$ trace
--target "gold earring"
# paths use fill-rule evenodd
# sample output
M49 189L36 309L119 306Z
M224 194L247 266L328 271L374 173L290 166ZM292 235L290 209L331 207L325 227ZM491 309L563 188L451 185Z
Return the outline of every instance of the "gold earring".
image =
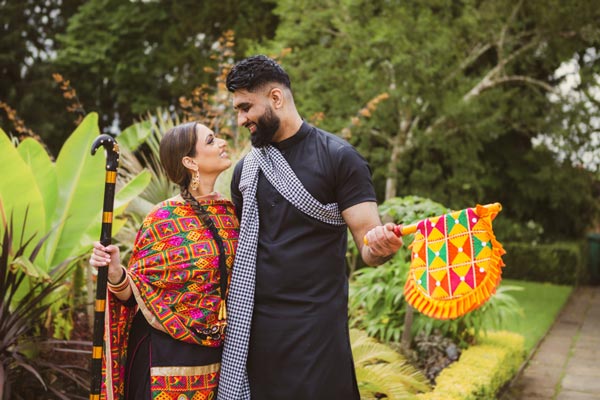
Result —
M200 175L198 171L195 171L192 176L190 187L191 190L195 191L199 188L200 182Z

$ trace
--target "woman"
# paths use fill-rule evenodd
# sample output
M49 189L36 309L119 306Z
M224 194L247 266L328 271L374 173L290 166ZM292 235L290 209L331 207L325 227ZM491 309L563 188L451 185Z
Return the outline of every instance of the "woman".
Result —
M110 245L105 247L96 241L89 263L95 267L108 265L108 290L107 337L111 341L106 343L103 393L106 399L211 399L216 397L226 317L225 300L234 255L237 244L239 224L234 212L233 204L214 191L214 185L219 174L231 165L225 140L218 138L207 126L192 122L177 126L166 133L160 144L160 159L170 180L180 186L181 194L160 203L149 213L137 235L128 268L121 265L118 246Z

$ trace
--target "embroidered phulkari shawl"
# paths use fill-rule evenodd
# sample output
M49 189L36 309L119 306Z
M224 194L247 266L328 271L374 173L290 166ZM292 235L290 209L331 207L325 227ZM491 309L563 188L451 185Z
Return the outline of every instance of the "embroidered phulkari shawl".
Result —
M218 314L221 301L219 263L219 251L210 231L204 226L191 207L182 200L168 200L158 205L146 218L136 238L128 269L128 276L137 303L137 307L124 307L109 291L107 305L106 332L111 336L105 338L105 360L111 360L105 363L103 394L108 400L121 398L124 392L123 381L128 334L133 317L138 306L151 326L168 334L175 339L204 346L217 347L223 344L223 321L219 321ZM224 199L199 201L209 214L223 241L227 268L231 269L237 245L239 224L231 202ZM105 389L112 387L112 391Z
M412 229L402 229L403 234L415 233L414 240L410 246L411 252L411 262L409 274L405 287L405 297L409 304L422 313L437 319L454 319L471 311L485 303L494 292L501 279L501 269L504 265L501 257L505 252L502 246L496 239L492 229L492 221L501 209L500 203L485 206L478 205L474 208L470 208L440 216L423 220L414 225Z

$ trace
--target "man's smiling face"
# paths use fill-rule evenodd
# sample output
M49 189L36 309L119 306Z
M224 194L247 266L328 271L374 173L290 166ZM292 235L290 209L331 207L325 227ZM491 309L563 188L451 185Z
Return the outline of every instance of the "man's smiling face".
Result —
M242 89L233 92L233 106L237 113L237 124L247 128L251 135L251 142L254 147L263 147L271 143L280 126L280 118L276 115L270 103L269 92L265 93L263 89L255 92L251 92Z

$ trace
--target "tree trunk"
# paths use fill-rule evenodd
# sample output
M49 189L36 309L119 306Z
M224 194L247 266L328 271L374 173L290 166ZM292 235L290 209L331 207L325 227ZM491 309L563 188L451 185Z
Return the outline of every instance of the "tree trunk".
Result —
M5 371L4 366L0 361L0 400L2 400L4 395L4 385L7 378L6 374L5 376Z
M414 308L407 304L406 308L406 312L404 322L404 327L401 339L401 343L400 346L401 350L404 355L408 355L408 352L410 349L412 338L411 332L412 328L414 313Z
M397 196L397 185L398 173L397 168L399 159L406 145L407 127L410 126L410 122L403 118L401 112L400 119L399 130L397 134L390 142L391 147L392 147L387 170L385 197L385 201Z

